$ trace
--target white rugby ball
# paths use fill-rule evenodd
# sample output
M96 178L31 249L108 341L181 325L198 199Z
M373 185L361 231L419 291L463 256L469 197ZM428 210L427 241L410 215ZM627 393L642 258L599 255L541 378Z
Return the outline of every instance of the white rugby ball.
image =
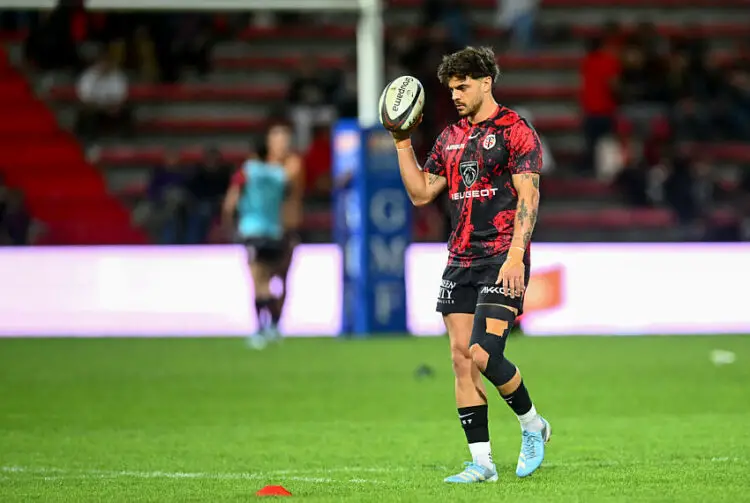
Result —
M406 75L398 77L387 85L380 97L379 103L380 117L381 124L390 131L406 131L413 127L423 112L424 104L424 90L422 84L416 77Z

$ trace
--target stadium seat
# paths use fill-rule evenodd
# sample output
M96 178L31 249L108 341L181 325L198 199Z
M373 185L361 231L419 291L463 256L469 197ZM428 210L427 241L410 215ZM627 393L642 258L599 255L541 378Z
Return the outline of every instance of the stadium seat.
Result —
M334 41L341 40L354 40L357 29L353 26L316 26L300 27L291 31L278 27L262 27L252 26L242 32L241 37L245 41L272 40L309 40L313 39ZM693 36L724 38L741 38L750 35L750 24L739 23L720 23L704 24L696 26L669 24L661 24L657 26L657 30L661 35L669 37L680 36ZM570 27L570 33L576 37L589 37L603 33L604 27L596 25L575 25ZM478 37L486 39L496 39L502 35L501 29L484 26L476 29ZM415 26L407 28L402 27L397 30L415 38L425 36L425 29ZM391 27L386 33L395 29Z
M155 147L134 147L127 146L123 147L111 147L103 148L98 158L97 162L102 165L109 167L141 165L157 165L165 162L166 153L163 148ZM248 149L228 148L222 148L220 151L223 159L227 162L234 164L238 164L244 160L250 154ZM200 161L204 154L203 149L192 149L188 148L180 150L179 154L181 162L186 163L194 163Z
M135 84L129 90L129 99L135 102L145 102L212 101L273 101L283 99L286 93L285 89L276 87L265 87L261 88L244 86L232 87L199 84L187 85L169 85ZM70 102L77 100L75 86L56 87L52 89L49 95L50 99L57 101Z
M542 52L533 54L503 54L498 56L498 62L502 70L514 70L543 68L547 70L567 70L572 71L577 70L583 57L583 53L547 53ZM275 57L267 56L233 56L219 55L213 61L218 70L246 70L261 69L279 71L296 67L302 57L279 56ZM346 63L343 57L332 56L327 58L318 58L316 66L320 68L340 68ZM727 61L732 55L724 51L716 51L712 53L713 62L717 64Z
M134 102L193 102L198 101L209 102L226 101L230 102L245 101L282 101L286 94L285 88L273 87L231 87L212 85L167 85L139 84L131 87L129 91L129 98ZM542 87L502 87L503 98L511 100L557 100L574 99L578 92L575 86L555 86ZM73 102L77 99L75 88L70 85L51 89L49 96L51 100L63 102Z
M53 112L37 99L23 75L8 64L4 50L0 46L0 112L4 120L0 121L0 170L9 185L25 193L25 202L33 217L44 224L46 234L42 242L49 244L120 244L145 242L144 235L131 226L129 212L120 202L109 195L102 174L87 162L76 139L61 129Z
M658 228L674 224L674 214L668 209L651 209L617 208L591 211L571 210L548 213L543 213L540 217L540 223L548 227L553 227L575 229L607 229L640 228Z
M567 179L542 177L542 185L541 190L545 197L559 197L564 198L568 197L572 198L579 197L603 197L615 195L611 186L595 179L583 178Z
M261 132L267 128L270 123L269 120L224 118L162 118L143 121L139 123L138 128L142 133L161 134L174 133L191 134L228 133L226 132L239 133L256 133Z

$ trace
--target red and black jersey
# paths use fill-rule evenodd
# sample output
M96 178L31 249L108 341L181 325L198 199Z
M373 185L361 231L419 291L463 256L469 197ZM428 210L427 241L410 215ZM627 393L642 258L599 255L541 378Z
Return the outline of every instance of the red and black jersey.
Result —
M485 121L473 125L465 118L445 128L436 141L423 168L425 172L446 177L452 227L452 231L448 245L450 253L448 266L469 267L503 262L512 240L518 195L512 182L512 175L524 173L540 173L542 166L542 151L539 137L528 122L512 110L499 105L497 111Z

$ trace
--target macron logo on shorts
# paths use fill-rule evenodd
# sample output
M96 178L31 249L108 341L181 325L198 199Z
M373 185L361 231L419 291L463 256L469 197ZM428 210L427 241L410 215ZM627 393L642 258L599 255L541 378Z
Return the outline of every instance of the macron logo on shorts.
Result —
M498 285L494 286L484 286L481 291L482 294L494 294L498 295L509 296L508 295L502 286Z

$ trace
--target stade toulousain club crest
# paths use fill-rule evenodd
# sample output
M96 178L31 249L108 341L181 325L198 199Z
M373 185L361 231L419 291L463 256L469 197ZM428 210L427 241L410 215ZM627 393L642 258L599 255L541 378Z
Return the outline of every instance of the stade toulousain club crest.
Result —
M478 177L478 161L466 161L459 164L459 172L466 188L471 187L476 181Z
M486 137L485 138L483 142L483 146L485 150L489 150L493 148L495 146L496 142L496 138L495 134L491 134Z

